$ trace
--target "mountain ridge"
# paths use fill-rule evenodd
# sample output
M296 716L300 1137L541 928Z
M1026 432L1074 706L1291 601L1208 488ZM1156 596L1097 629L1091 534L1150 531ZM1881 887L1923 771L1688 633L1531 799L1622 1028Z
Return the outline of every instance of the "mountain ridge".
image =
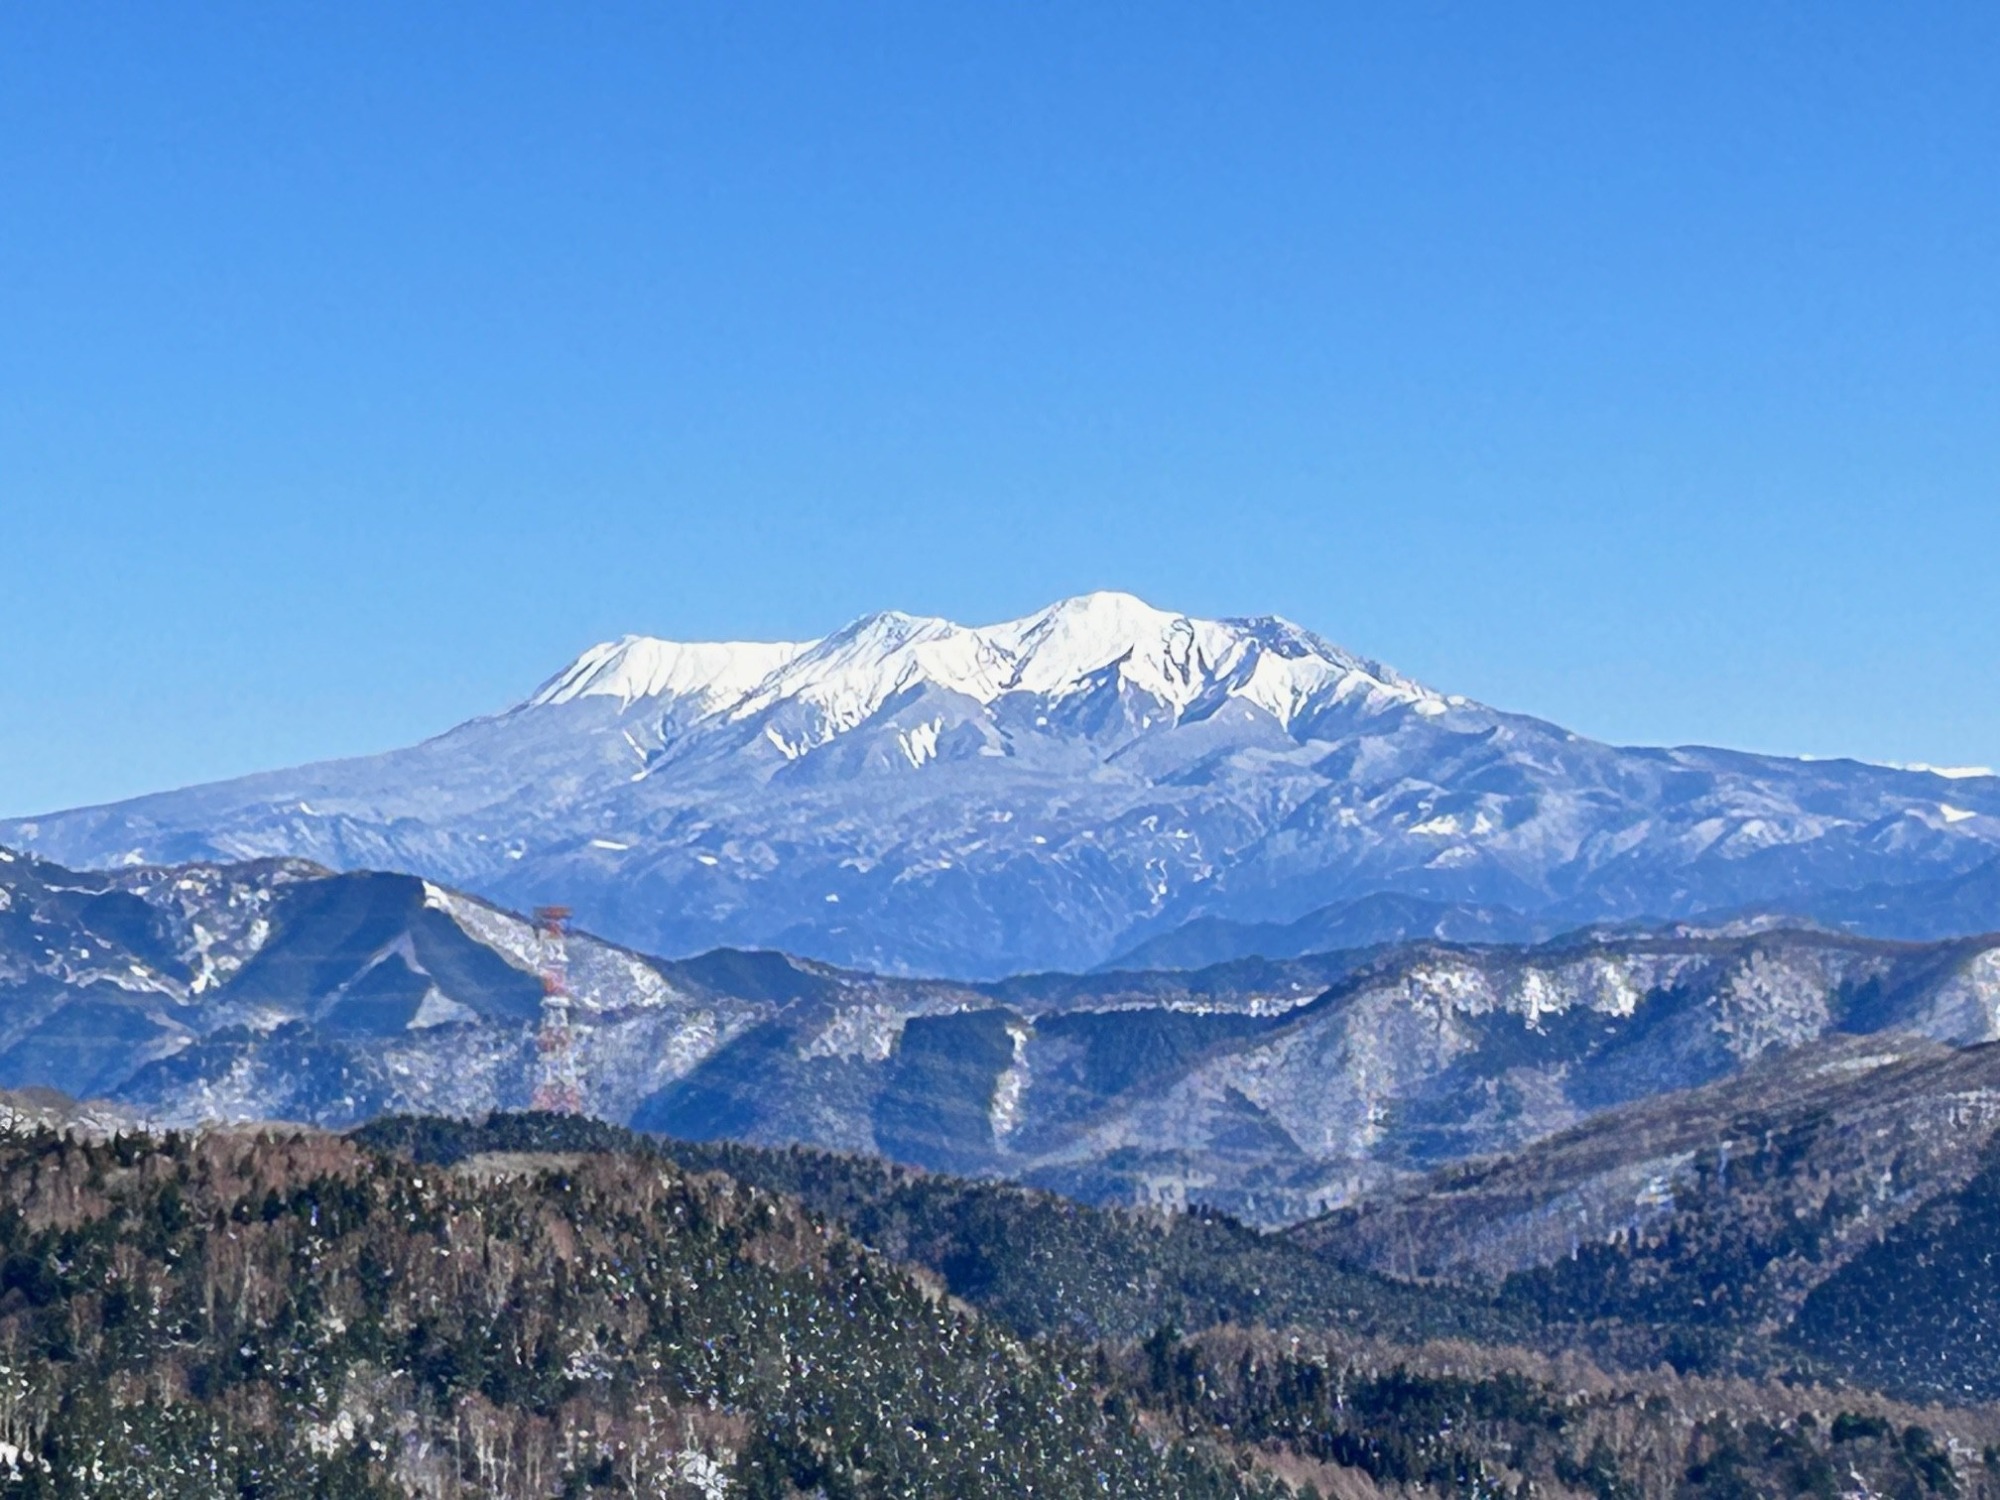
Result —
M1251 698L1286 723L1318 690L1345 688L1435 705L1443 699L1380 664L1353 655L1279 616L1197 620L1154 609L1131 595L1102 591L1068 599L1027 616L988 627L966 627L942 618L887 611L864 616L826 637L804 642L683 642L633 635L592 647L509 713L607 695L627 705L642 698L694 698L704 713L743 717L788 698L814 703L836 724L849 727L919 680L988 704L1006 693L1027 692L1058 699L1084 689L1097 674L1111 669L1183 712L1215 692Z
M719 950L691 959L659 959L575 932L566 947L582 1106L594 1116L687 1138L811 1144L971 1175L1012 1178L1091 1202L1212 1206L1261 1225L1295 1221L1467 1157L1518 1149L1638 1099L1733 1077L1760 1060L1841 1035L1909 1032L1952 1047L2000 1039L2000 937L1898 945L1822 931L1583 932L1538 945L1414 943L1189 971L1031 976L980 984L880 976L777 953ZM294 862L77 872L13 853L0 861L0 1088L42 1086L94 1097L164 1126L280 1118L339 1128L391 1111L467 1116L526 1106L535 1090L544 951L529 919L432 881L384 872L330 872Z
M1425 686L1275 616L1208 622L1100 593L987 628L895 613L869 615L815 642L688 644L633 637L591 648L514 706L402 750L1 823L0 841L79 867L296 856L339 869L403 869L513 907L567 904L594 930L642 951L681 956L718 946L782 948L852 968L987 981L1020 971L1093 968L1195 919L1284 924L1330 904L1379 895L1521 913L1537 929L1731 909L1808 891L1953 879L2000 855L2000 779L1716 750L1620 748Z

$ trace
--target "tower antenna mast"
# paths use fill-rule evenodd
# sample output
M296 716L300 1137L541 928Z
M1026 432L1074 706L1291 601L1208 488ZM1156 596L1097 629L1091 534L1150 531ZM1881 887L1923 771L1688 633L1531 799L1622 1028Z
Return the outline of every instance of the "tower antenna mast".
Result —
M538 1072L532 1107L537 1111L573 1115L582 1113L582 1096L568 978L567 939L571 910L561 906L542 906L533 913L543 994L537 1036Z

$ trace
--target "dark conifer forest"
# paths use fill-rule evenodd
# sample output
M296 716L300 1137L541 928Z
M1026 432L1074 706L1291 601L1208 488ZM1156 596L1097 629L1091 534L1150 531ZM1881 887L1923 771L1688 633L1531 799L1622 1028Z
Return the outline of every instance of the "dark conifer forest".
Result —
M653 1140L614 1128L550 1116L496 1116L482 1123L401 1118L344 1137L295 1129L81 1138L47 1129L16 1133L0 1147L0 1492L13 1497L2000 1496L2000 1420L1990 1406L1917 1407L1877 1388L1880 1342L1858 1333L1854 1294L1833 1293L1806 1320L1811 1337L1732 1346L1730 1369L1575 1352L1603 1331L1569 1304L1554 1321L1518 1291L1405 1283L1336 1262L1218 1216L1089 1209L1016 1186L978 1184L833 1154ZM1972 1313L1989 1270L1939 1258L1947 1224L1913 1226L1935 1273L1926 1281L1892 1276L1889 1240L1857 1272L1859 1288L1898 1284L1905 1303L1934 1283ZM1905 1308L1921 1338L1946 1326ZM1841 1363L1842 1340L1878 1352Z

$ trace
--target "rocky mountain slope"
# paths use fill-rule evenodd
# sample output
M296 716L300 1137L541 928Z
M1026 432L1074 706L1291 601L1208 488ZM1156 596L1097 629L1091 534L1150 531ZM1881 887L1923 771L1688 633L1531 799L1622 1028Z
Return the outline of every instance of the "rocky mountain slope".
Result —
M1100 593L984 629L892 613L869 616L814 643L685 645L635 636L594 648L520 704L409 749L0 824L0 841L75 866L303 857L333 868L402 868L512 906L566 903L593 929L650 952L685 955L719 945L774 947L875 971L992 977L1032 968L1089 968L1199 917L1275 924L1378 892L1514 910L1558 928L1612 917L1670 916L1818 890L1947 878L1991 861L2000 845L2000 780L1828 761L1802 761L1703 749L1623 749L1425 687L1278 618L1200 621Z
M541 1007L538 940L528 921L412 877L367 873L337 875L296 860L80 872L0 849L0 1086L48 1086L80 1097L110 1096L161 1119L362 1117L395 1102L476 1109L532 1090L532 1032ZM603 1022L599 1045L615 1050L624 1024L641 1026L637 1088L703 1052L756 1007L724 987L706 984L698 962L669 977L660 965L588 938L578 938L569 952L572 988ZM619 1088L606 1068L603 1087Z
M984 986L884 978L773 954L722 950L690 960L654 959L578 934L567 945L586 1109L601 1118L690 1138L810 1143L965 1173L1018 1178L1092 1201L1216 1205L1260 1224L1300 1219L1448 1163L1527 1145L1630 1102L1723 1079L1827 1036L1897 1034L1964 1046L2000 1036L2000 939L1900 946L1813 932L1587 934L1531 947L1421 944L1184 971L1030 976ZM295 862L78 873L17 854L0 863L0 1086L48 1086L98 1096L159 1122L284 1118L341 1126L393 1111L470 1115L526 1105L534 1085L542 949L525 919L413 876L324 872Z
M1915 1400L2000 1400L2000 1278L1992 1243L2000 1218L2000 1045L1951 1048L1906 1035L1880 1034L1818 1042L1761 1062L1733 1079L1623 1107L1508 1156L1456 1164L1289 1231L1289 1241L1353 1267L1424 1275L1435 1284L1491 1290L1502 1313L1617 1362L1717 1369L1793 1366L1824 1378L1830 1370Z
M280 1118L344 1124L396 1109L469 1113L524 1105L533 1091L545 945L528 919L416 877L370 872L335 873L295 860L79 872L0 848L0 1087L52 1087L80 1097L106 1096L161 1122ZM619 1120L737 1039L787 1028L829 1057L858 1040L893 1047L909 1020L1013 1004L1038 1012L1082 1008L1267 1012L1300 1004L1363 960L1355 954L1227 965L1200 973L1024 976L993 987L883 978L771 953L719 950L688 960L659 960L574 932L564 946L587 1104L596 1115Z
M1266 1017L1160 1018L1158 1042L1141 1046L1129 1024L1082 1016L1037 1020L1020 1050L1020 1123L999 1136L1011 1173L1093 1199L1197 1198L1263 1223L1295 1218L1444 1163L1515 1148L1622 1104L1728 1077L1754 1062L1832 1034L1910 1033L1957 1045L1993 1039L2000 966L1992 939L1937 945L1889 945L1773 931L1737 937L1679 935L1589 938L1531 948L1463 950L1433 945L1399 949L1295 1010Z
M1572 1282L1597 1276L1589 1297L1598 1308L1642 1290L1650 1308L1676 1283L1716 1315L1773 1327L1796 1314L1806 1293L1934 1196L1955 1192L1980 1172L2000 1129L2000 1045L1956 1048L1905 1033L1830 1038L1766 1057L1729 1079L1615 1108L1514 1154L1453 1164L1293 1230L1293 1240L1348 1262L1407 1275L1497 1285L1511 1275L1560 1264ZM1601 1279L1604 1266L1617 1264L1625 1291L1615 1295ZM1727 1259L1729 1275L1706 1274Z

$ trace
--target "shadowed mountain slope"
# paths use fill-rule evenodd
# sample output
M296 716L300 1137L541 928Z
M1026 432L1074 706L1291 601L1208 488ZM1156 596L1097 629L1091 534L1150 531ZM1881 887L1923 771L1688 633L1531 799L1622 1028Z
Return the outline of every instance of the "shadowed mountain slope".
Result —
M1744 1319L1769 1321L1793 1313L1808 1289L1932 1195L1954 1190L1975 1175L2000 1124L2000 1045L1956 1048L1898 1032L1820 1041L1764 1059L1725 1081L1616 1108L1512 1155L1455 1164L1290 1231L1297 1241L1348 1261L1405 1274L1497 1283L1512 1273L1578 1260L1588 1248L1616 1245L1633 1286L1657 1290L1710 1255L1730 1259L1735 1283L1722 1290ZM1761 1259L1756 1276L1742 1275L1752 1245ZM1602 1286L1590 1295L1601 1305L1612 1293Z
M1624 1104L1721 1080L1829 1036L1904 1033L1958 1046L2000 1034L2000 946L1989 940L1893 945L1818 932L1591 934L1528 948L1437 944L1153 974L1040 975L988 986L883 978L770 953L719 952L683 962L652 959L578 933L566 946L585 1106L598 1117L689 1138L816 1144L977 1176L1012 1177L1092 1202L1213 1205L1260 1225L1295 1221L1452 1162L1527 1146ZM539 941L526 920L417 878L274 864L77 874L20 855L0 864L7 923L0 952L0 1085L62 1087L167 1123L284 1117L340 1127L396 1111L471 1115L526 1106L538 1073Z
M2000 1218L2000 1044L1958 1048L1888 1033L1818 1042L1766 1060L1727 1081L1622 1107L1510 1156L1458 1164L1288 1232L1294 1242L1345 1263L1495 1290L1500 1306L1604 1356L1642 1364L1657 1358L1695 1369L1762 1367L1786 1360L1920 1399L2000 1399L2000 1369L1990 1331L2000 1324L2000 1273L1992 1234Z

